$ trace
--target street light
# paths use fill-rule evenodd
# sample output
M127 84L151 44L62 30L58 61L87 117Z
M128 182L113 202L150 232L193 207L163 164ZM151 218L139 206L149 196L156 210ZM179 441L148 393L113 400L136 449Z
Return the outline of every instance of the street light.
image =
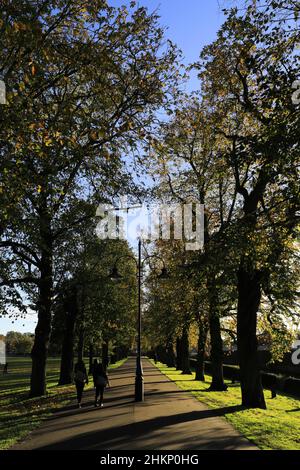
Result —
M157 276L159 280L167 280L171 277L170 276L166 268L167 267L163 267L161 273Z
M138 277L138 317L137 328L138 332L137 343L136 376L135 381L135 401L138 402L144 401L144 381L142 364L141 357L141 333L142 329L141 312L141 293L142 273L142 269L146 261L151 258L156 258L160 259L163 263L163 267L158 279L162 280L169 279L169 275L165 265L164 260L160 256L156 255L148 255L142 261L141 255L142 243L139 237L138 248L138 260L133 256L129 255L125 255L120 257L116 260L115 264L109 276L110 279L114 281L119 281L124 277L119 273L117 265L120 259L127 258L133 259L136 265Z
M109 277L112 281L116 282L122 279L123 277L118 271L116 264L112 269L110 275L109 273Z

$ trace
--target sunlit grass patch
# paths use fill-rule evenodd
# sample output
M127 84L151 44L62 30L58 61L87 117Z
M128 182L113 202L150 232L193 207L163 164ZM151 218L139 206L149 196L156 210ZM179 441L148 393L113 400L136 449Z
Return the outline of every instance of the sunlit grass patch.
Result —
M7 449L18 441L23 438L56 410L66 405L76 397L75 389L74 385L60 386L57 385L59 376L60 364L60 358L49 358L47 365L47 395L37 398L28 398L31 368L31 358L24 358L15 357L8 359L9 367L8 369L9 373L5 375L0 374L0 449ZM124 363L126 359L124 359L112 365L108 369L113 369L118 367ZM84 389L87 390L93 387L93 383L91 379L89 383Z
M185 375L178 371L174 368L170 368L161 363L155 364L166 376L177 384L181 389L189 391L198 399L213 409L222 408L222 413L229 422L248 439L254 443L260 448L266 450L300 450L300 400L283 394L278 394L275 399L271 399L271 392L267 390L265 392L267 406L267 410L253 409L246 409L241 407L241 393L239 384L233 384L229 381L226 381L229 389L225 392L214 392L208 391L211 380L210 376L205 376L206 382L195 381L195 374L189 375Z

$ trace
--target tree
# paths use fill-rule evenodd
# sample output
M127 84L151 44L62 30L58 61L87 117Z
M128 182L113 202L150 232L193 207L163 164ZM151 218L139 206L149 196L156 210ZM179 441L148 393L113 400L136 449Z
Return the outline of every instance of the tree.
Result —
M30 333L21 333L12 331L8 331L6 335L5 340L6 346L6 350L7 354L24 355L30 354L34 339L34 335Z
M203 90L206 102L214 110L216 118L214 129L228 140L228 165L234 175L237 193L242 203L242 211L235 229L239 235L238 297L237 328L241 376L242 402L244 406L265 408L265 404L257 359L257 340L256 336L257 316L263 291L268 292L273 267L281 263L286 249L295 235L295 228L298 222L297 212L299 208L299 189L295 183L299 177L299 153L297 149L299 130L299 113L291 98L291 86L299 71L296 52L297 28L286 28L286 21L273 21L277 13L277 2L271 2L269 8L261 10L249 7L241 17L235 8L231 11L227 20L219 32L218 39L202 53L202 68ZM259 243L258 236L268 238L267 243Z
M106 357L108 353L108 346L115 344L119 345L131 343L135 328L136 314L136 287L134 266L127 257L132 254L126 242L115 240L98 240L93 231L93 223L89 221L76 230L76 238L77 252L69 252L64 254L65 261L61 270L64 274L64 278L60 285L55 303L51 341L59 344L58 348L61 353L61 370L59 384L71 383L73 374L73 359L77 341L77 357L82 360L86 344L93 350L102 343L105 351L107 345ZM121 267L126 270L128 285L122 286L112 284L108 276L110 270L118 257L124 257ZM108 357L102 358L104 361L108 361Z
M162 125L160 138L156 146L156 153L161 179L158 193L170 201L182 204L192 201L205 204L204 227L204 253L197 252L188 258L193 268L196 285L200 295L200 290L205 286L208 303L207 315L210 331L213 380L211 386L212 390L226 390L223 375L223 348L220 323L220 318L224 310L228 309L232 302L232 294L226 284L217 281L218 276L229 278L229 272L232 267L232 262L228 262L230 257L225 258L220 241L221 235L229 225L233 216L236 203L236 195L233 178L229 174L222 151L224 146L222 140L216 133L211 131L212 112L201 100L197 93L189 97L183 96L182 101L174 111L174 117L167 123ZM219 297L225 297L222 299L223 307L219 307ZM227 295L228 303L224 302ZM205 333L205 327L200 329ZM227 274L224 274L224 265ZM195 313L199 317L199 311Z
M124 6L116 10L100 0L91 3L83 0L71 0L66 4L60 0L43 2L26 1L18 11L10 1L3 10L3 67L2 72L5 82L10 84L8 91L8 104L3 111L1 134L3 160L2 171L10 178L9 192L3 197L3 233L0 245L3 252L4 266L0 286L7 286L13 290L12 298L20 295L20 287L33 295L38 313L38 321L32 355L31 397L45 394L45 369L51 325L52 299L56 282L53 271L57 246L63 243L70 227L82 222L72 211L72 201L82 192L86 193L85 182L101 201L119 190L124 167L121 154L134 146L142 128L150 125L154 111L167 103L169 89L177 80L177 54L173 45L160 49L164 39L164 32L158 25L156 14L148 14L145 8L133 7L129 14ZM102 184L94 191L94 182Z
M250 7L241 16L234 8L219 33L217 41L203 50L201 65L202 92L200 98L185 99L177 108L172 119L163 125L159 138L154 142L161 182L159 194L185 203L189 197L206 204L205 231L205 254L191 260L196 272L204 274L208 302L213 366L213 387L223 387L222 366L222 342L220 318L232 313L233 306L237 305L237 339L240 361L243 406L265 408L257 355L257 319L262 299L267 302L273 313L275 332L275 297L280 289L279 272L289 274L288 259L295 260L299 203L299 188L296 183L299 177L299 152L296 147L299 133L299 120L298 105L293 103L291 90L299 69L296 49L298 29L293 19L282 16L278 22L279 9L290 4L292 13L297 10L293 2L271 2L267 9ZM286 283L285 300L295 306L296 292L291 283Z

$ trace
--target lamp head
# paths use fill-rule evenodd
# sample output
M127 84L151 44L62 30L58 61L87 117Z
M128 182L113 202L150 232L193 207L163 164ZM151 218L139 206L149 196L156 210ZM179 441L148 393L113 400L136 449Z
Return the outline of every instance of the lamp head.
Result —
M163 267L160 274L158 275L158 279L161 280L165 280L170 279L170 276L166 268L167 267Z
M109 275L109 277L112 281L116 282L120 281L123 277L122 276L118 271L117 266L114 266L111 271Z

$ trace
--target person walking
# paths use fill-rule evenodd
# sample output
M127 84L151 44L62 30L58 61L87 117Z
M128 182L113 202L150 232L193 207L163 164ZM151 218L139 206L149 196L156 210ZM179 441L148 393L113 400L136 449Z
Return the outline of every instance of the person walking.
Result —
M104 369L103 365L98 363L97 359L94 360L93 371L93 377L95 389L95 407L99 406L103 408L103 400L104 390L107 385L110 386L109 379L107 374ZM99 401L99 397L100 395L100 399Z
M80 362L79 360L75 366L74 373L74 378L77 394L78 409L79 408L81 408L81 404L83 392L85 384L88 384L88 376L87 374L85 365L83 361L81 360Z

